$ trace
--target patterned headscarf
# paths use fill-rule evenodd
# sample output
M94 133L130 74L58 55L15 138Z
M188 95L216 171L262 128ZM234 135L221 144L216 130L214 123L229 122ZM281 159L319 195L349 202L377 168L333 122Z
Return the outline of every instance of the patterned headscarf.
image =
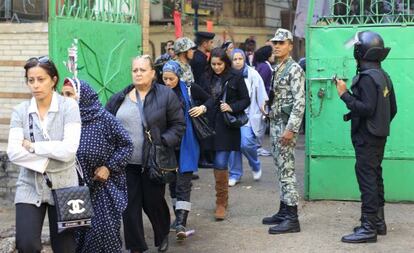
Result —
M75 90L79 97L79 106L82 124L93 120L100 116L104 113L104 109L101 104L99 100L98 95L90 86L87 82L83 80L74 79L66 78L73 84L78 84L78 90L75 86Z
M170 72L175 73L180 79L181 77L183 72L180 66L177 62L173 60L170 60L164 64L163 68L163 72Z
M244 65L242 69L240 69L240 74L241 72L244 78L245 76L245 79L248 75L248 68L246 62L246 56L243 50L237 48L233 50L231 55L231 59L233 62L234 56L236 53L240 53L242 56L244 60Z

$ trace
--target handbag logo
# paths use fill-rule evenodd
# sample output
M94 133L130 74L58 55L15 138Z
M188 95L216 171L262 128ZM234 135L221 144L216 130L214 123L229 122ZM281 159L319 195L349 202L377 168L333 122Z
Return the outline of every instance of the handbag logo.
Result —
M81 208L81 205L84 204L84 201L80 199L75 199L77 200L71 200L67 202L67 206L68 205L72 206L72 209L69 209L69 213L74 214L79 214L83 213L86 209L85 208Z

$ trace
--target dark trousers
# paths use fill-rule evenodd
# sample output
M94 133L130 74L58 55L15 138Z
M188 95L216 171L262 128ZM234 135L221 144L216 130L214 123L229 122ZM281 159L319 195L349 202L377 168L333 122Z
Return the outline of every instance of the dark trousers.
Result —
M187 172L182 174L181 173L177 173L176 180L173 182L169 184L170 196L178 201L183 201L190 202L191 191L192 183L192 177L193 173L191 172Z
M155 246L159 246L164 238L169 235L170 217L169 209L164 197L165 191L165 184L155 184L149 179L146 173L142 173L142 167L139 165L133 165L129 164L126 168L126 173L128 197L128 205L123 215L124 232L126 248L130 250L137 250L142 252L148 249L148 247L145 241L142 212L142 209L148 217L152 225L154 232L154 240Z
M39 207L32 204L18 203L16 206L16 247L19 253L40 253L42 249L41 240L41 234L46 211L48 212L50 236L52 249L54 253L74 253L76 249L76 243L74 237L73 232L69 231L65 231L58 234L56 208L55 207L47 204L43 204Z
M384 189L381 164L383 159L386 140L386 138L379 138L365 132L361 131L353 135L352 139L355 151L356 159L355 169L361 195L362 206L361 207L361 212L367 214L377 214L378 208L384 206Z

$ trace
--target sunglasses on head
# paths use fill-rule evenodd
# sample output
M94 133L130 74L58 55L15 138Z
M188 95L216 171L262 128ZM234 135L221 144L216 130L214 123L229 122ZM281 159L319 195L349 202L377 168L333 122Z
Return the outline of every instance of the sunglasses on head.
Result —
M40 63L49 63L50 61L48 57L49 56L42 56L38 57L33 57L28 59L27 62L36 61Z

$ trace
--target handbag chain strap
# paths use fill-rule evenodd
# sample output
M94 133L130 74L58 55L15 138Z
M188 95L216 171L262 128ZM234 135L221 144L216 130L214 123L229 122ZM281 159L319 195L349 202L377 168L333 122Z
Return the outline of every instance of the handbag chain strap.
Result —
M29 115L29 133L30 139L32 143L36 143L35 142L33 127L33 117L31 113ZM85 183L84 176L81 167L80 163L75 155L75 161L77 164L75 167L77 172L79 175L81 180L81 184ZM53 187L52 181L50 179L46 172L45 172L42 174L45 180L48 187L51 188Z
M148 127L148 124L144 113L143 104L140 96L137 90L135 89L137 104L141 118L141 121L144 128L144 132L145 132L150 142L152 143L152 138L150 130Z

